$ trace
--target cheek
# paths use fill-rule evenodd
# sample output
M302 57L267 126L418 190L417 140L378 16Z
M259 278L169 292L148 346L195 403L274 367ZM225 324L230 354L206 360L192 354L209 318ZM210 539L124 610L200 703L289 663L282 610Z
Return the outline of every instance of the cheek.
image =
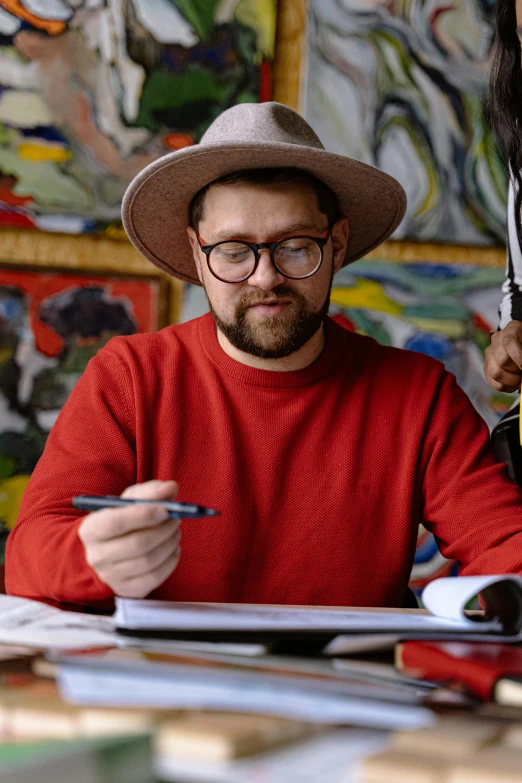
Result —
M221 283L214 278L207 272L207 274L203 273L203 280L207 296L214 309L219 316L227 320L234 312L236 298L233 292L229 291L225 288L226 284Z

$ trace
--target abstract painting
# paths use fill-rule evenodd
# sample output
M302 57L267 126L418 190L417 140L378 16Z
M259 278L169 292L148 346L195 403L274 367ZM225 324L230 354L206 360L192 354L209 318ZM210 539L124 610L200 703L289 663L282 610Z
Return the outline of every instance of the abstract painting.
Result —
M153 330L159 327L157 314L160 296L160 283L158 279L124 278L63 272L41 272L2 268L0 272L0 542L15 522L24 489L44 447L47 436L63 405L91 357L113 336Z
M271 89L271 66L275 35L276 0L65 0L0 0L0 225L73 233L102 232L118 237L123 233L119 222L121 198L129 181L146 165L166 153L196 142L218 113L238 102L268 100Z
M349 329L372 337L381 343L427 354L442 362L454 376L491 429L513 403L516 396L495 392L485 381L482 368L485 350L490 340L490 332L497 328L500 287L505 275L501 269L469 265L422 263L392 263L386 260L359 261L343 269L335 278L329 314L339 323ZM430 579L456 573L456 566L441 555L432 534L421 526L410 586L418 592Z
M406 216L394 237L476 245L502 244L505 240L506 175L485 117L485 101L496 5L490 0L457 0L450 4L441 0L310 0L309 7L303 112L328 149L377 166L399 179L409 197Z

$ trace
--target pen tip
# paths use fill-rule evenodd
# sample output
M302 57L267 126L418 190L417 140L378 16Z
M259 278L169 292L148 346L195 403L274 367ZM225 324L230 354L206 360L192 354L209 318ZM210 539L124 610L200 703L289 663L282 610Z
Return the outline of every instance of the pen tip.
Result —
M220 515L220 511L213 509L207 509L206 514L208 516L215 516Z

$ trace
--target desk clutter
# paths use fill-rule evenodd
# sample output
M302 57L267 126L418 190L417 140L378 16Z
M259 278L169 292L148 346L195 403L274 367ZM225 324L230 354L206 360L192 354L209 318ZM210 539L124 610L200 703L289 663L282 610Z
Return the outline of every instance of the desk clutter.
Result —
M59 780L96 783L332 783L522 783L522 651L518 618L502 624L498 610L490 621L482 611L458 614L456 592L466 604L472 591L497 590L493 602L496 608L521 585L518 577L488 577L485 581L452 580L453 616L444 615L440 603L447 586L439 585L428 611L192 604L159 605L155 602L120 602L115 617L68 611L19 598L0 596L0 783L55 783Z

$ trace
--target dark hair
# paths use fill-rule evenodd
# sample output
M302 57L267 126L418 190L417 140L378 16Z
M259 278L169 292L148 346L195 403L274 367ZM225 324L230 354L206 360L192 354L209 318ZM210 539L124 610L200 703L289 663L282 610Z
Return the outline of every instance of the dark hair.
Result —
M341 215L337 198L331 189L326 184L310 173L298 168L287 167L282 168L245 169L231 173L215 180L200 190L193 198L189 210L189 223L196 231L203 214L205 196L209 188L214 185L224 186L229 185L244 184L286 186L284 185L307 185L311 187L316 196L319 210L327 216L329 225L333 224Z
M516 30L517 26L515 0L498 0L496 15L497 29L493 52L493 60L490 81L488 112L490 123L501 141L506 160L510 170L510 177L515 187L515 223L519 242L522 248L522 221L521 217L522 199L522 91L521 46Z

